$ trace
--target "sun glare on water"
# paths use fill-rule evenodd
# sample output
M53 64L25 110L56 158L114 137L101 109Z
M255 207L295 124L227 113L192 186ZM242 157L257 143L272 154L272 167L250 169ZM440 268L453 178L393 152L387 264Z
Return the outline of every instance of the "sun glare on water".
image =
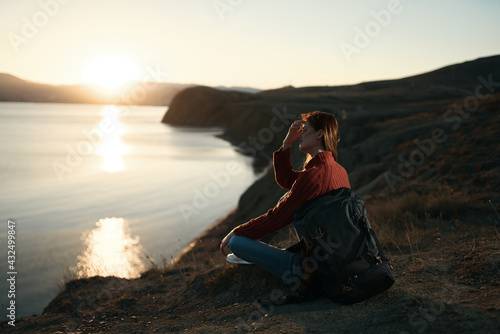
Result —
M82 70L81 77L84 82L98 84L106 88L111 89L116 88L125 83L131 81L136 81L141 79L142 71L135 61L125 55L113 53L108 53L99 55L86 64Z
M125 167L122 159L122 155L126 154L128 150L128 146L123 143L120 138L121 134L125 131L119 120L120 112L116 106L108 105L103 108L103 118L102 123L107 124L109 129L102 134L102 141L96 149L96 153L104 158L102 169L108 172L117 172L125 169Z
M144 262L143 249L138 236L132 236L124 219L115 217L101 219L97 222L95 228L82 237L86 249L78 257L79 261L77 265L70 269L80 278L97 276L114 276L126 278L136 278L147 268Z

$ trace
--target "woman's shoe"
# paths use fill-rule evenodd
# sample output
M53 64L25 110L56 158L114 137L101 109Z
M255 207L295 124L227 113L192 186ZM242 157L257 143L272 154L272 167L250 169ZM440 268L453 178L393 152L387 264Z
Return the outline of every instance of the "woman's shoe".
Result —
M228 254L226 260L231 263L238 264L251 264L253 263L244 260L236 256L235 254L231 253L232 254Z

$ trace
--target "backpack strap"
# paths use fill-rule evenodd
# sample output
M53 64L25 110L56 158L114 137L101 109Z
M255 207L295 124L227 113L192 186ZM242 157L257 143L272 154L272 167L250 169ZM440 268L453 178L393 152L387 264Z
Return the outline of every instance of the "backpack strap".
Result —
M366 215L366 211L364 203L360 198L356 196L352 193L351 197L355 197L354 202L355 211L354 215L359 223L361 224L365 235L364 241L362 242L360 247L356 255L356 259L357 258L361 257L366 249L371 258L376 264L381 264L382 260L381 256L377 242L374 237Z
M382 263L382 259L381 255L377 246L377 242L374 237L371 229L369 226L365 217L362 217L361 220L365 230L365 241L360 248L358 252L359 256L361 256L366 245L366 247L368 251L368 253L375 262L377 264L378 264Z

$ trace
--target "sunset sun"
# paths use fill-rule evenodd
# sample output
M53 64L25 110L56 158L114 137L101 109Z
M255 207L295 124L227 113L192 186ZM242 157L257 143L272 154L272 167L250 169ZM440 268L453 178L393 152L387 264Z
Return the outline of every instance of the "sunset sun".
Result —
M109 53L100 55L94 58L87 63L82 70L81 76L83 81L86 83L93 83L98 84L107 88L115 88L129 81L133 81L140 80L142 72L141 69L134 60L124 55L120 54Z

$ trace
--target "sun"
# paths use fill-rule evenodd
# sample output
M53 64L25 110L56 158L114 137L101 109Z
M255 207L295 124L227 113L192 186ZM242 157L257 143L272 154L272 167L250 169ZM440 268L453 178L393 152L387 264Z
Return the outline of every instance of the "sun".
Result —
M93 83L98 84L107 88L115 88L129 81L136 81L140 79L142 74L142 71L135 61L125 55L116 53L107 53L97 56L87 63L82 70L81 77L84 83Z

